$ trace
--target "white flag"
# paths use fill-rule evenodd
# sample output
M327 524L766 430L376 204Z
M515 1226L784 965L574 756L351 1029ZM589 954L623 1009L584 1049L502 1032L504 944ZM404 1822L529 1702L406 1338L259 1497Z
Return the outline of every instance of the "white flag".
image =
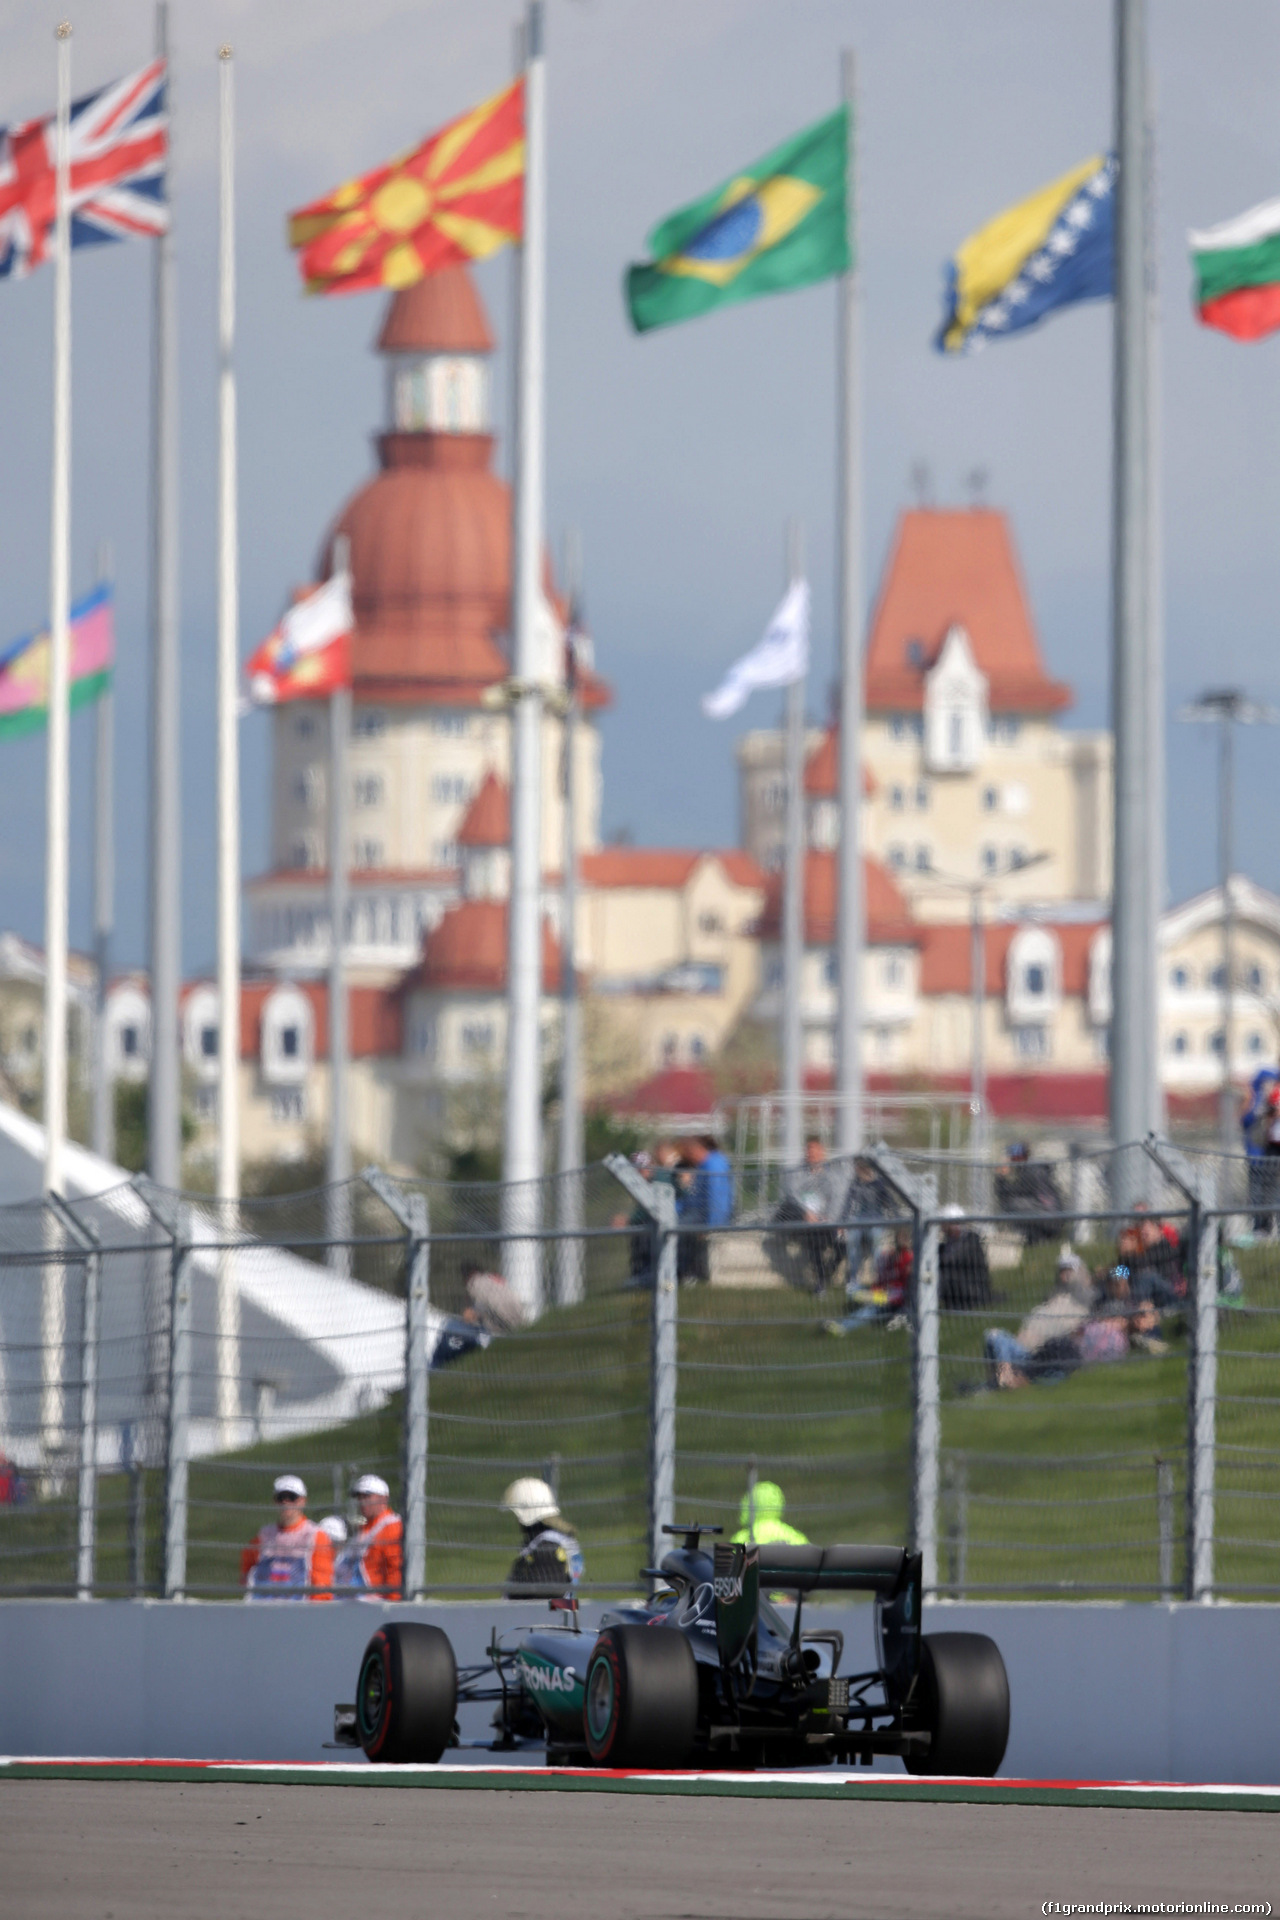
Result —
M791 586L772 619L761 641L731 667L718 688L702 700L703 711L712 719L725 719L740 709L753 691L790 685L807 675L809 660L810 592L806 580L798 580Z

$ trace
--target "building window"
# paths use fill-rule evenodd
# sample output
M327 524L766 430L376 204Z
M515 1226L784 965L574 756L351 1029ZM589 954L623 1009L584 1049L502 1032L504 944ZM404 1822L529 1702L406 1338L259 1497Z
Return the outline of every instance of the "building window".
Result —
M895 742L901 743L923 739L923 717L899 714L891 717L889 723L889 736Z
M444 773L435 775L432 781L432 799L441 804L464 804L470 797L470 783L465 775L454 773Z
M316 729L315 717L304 706L299 708L295 716L294 725L295 737L302 739L309 739L314 736Z
M783 983L784 971L783 962L780 957L772 957L765 967L765 983L768 988L773 989L780 988Z
M1257 993L1262 991L1264 984L1264 977L1262 969L1255 964L1247 971L1247 984L1251 991Z
M774 778L763 783L760 790L762 808L767 813L781 813L785 804L786 782L781 780Z
M1188 1037L1185 1032L1179 1031L1173 1035L1170 1044L1170 1051L1176 1056L1184 1056L1188 1050Z
M905 979L905 967L901 956L897 954L890 954L885 959L883 973L885 984L890 987L900 987Z
M300 1040L299 1031L296 1026L288 1026L281 1029L280 1036L280 1049L282 1056L286 1059L297 1059L300 1051Z
M925 782L918 782L915 789L915 803L917 810L927 810L929 805L929 790Z
M998 853L996 848L990 845L984 845L981 851L981 863L983 871L990 874L996 872L998 865Z
M674 1034L668 1034L663 1037L661 1044L661 1057L664 1065L672 1065L676 1062L678 1051L678 1037Z
M1256 1056L1262 1052L1264 1047L1263 1036L1255 1031L1249 1035L1247 1044L1249 1053Z
M464 737L469 729L469 717L465 712L439 711L434 713L431 718L431 731L439 736L455 738Z
M705 934L713 934L722 932L724 928L723 918L718 914L713 912L704 912L699 917L699 930Z
M303 1089L299 1087L273 1089L271 1100L271 1116L274 1123L283 1124L302 1121L305 1116L305 1103Z
M1014 744L1019 740L1021 723L1018 716L1006 715L991 715L988 727L989 736L992 741L1007 744Z
M219 1036L217 1027L207 1025L201 1029L200 1038L200 1048L202 1056L207 1059L215 1058L218 1053Z
M1220 1056L1224 1050L1224 1035L1222 1030L1216 1030L1208 1037L1208 1051Z
M1015 1050L1021 1059L1046 1059L1049 1055L1049 1037L1047 1028L1041 1025L1024 1025L1014 1029Z
M359 738L380 738L385 734L387 722L385 712L377 707L356 707L353 717L352 726L353 734Z
M930 849L924 845L918 845L915 850L915 869L921 873L929 873L932 869L932 865Z
M1208 985L1213 989L1221 990L1224 985L1224 971L1222 966L1218 965L1208 974Z
M1044 966L1033 964L1026 967L1025 978L1025 985L1027 993L1034 996L1042 996L1046 990L1046 976Z
M379 840L371 839L357 839L354 848L354 863L356 867L367 870L378 869L383 865L384 855L383 843Z
M905 799L904 789L899 785L894 785L889 792L889 806L892 811L899 812L903 810Z
M198 1086L194 1091L193 1102L194 1110L198 1119L211 1122L217 1115L217 1089L215 1085Z
M463 1024L461 1031L461 1043L463 1051L470 1054L487 1054L492 1050L494 1035L492 1022L472 1022Z
M121 1027L120 1034L121 1053L127 1058L136 1058L139 1052L139 1029L133 1025ZM28 1051L34 1052L35 1032L30 1028L24 1037Z
M823 963L823 975L824 983L830 987L834 987L838 984L839 970L838 953L828 950Z
M365 808L381 806L384 796L384 780L379 773L357 775L354 784L354 805Z
M1170 983L1175 990L1184 990L1188 984L1188 975L1185 967L1178 966L1171 970Z
M895 845L888 848L887 861L890 869L894 871L901 871L906 867L907 861L905 849L899 845Z
M439 868L452 868L458 864L458 851L457 842L452 840L433 842L433 864Z
M316 782L314 772L309 769L297 773L292 783L292 796L295 803L305 808L310 808L315 802Z
M705 1041L702 1035L694 1034L689 1037L688 1044L688 1053L691 1060L700 1061L705 1058L707 1050Z
M948 715L948 753L953 760L959 761L964 757L965 745L965 716L962 711L954 710Z
M994 786L988 786L983 789L981 800L982 811L990 812L998 810L999 804L999 792Z

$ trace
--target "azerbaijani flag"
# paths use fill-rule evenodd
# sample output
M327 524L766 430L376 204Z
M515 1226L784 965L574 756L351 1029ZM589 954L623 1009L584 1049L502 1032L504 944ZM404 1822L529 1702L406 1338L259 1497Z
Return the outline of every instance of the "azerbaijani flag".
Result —
M1197 281L1196 298L1200 321L1241 340L1255 340L1280 327L1280 199L1275 199L1210 229L1188 234Z
M295 699L324 697L352 683L351 638L354 622L351 574L338 572L293 605L247 663L250 697L254 705L272 705Z
M638 332L694 317L714 309L769 293L796 289L847 271L851 263L847 201L849 114L844 107L787 141L723 185L662 220L648 236L652 260L628 268L625 293L633 326Z
M289 216L289 246L297 252L307 292L327 294L382 287L402 289L457 262L486 258L522 235L525 146L523 80L518 80L394 160L345 184Z
M47 628L19 639L0 651L0 739L22 735L42 728L47 723L50 656L50 635ZM71 607L70 703L72 710L93 700L110 686L114 659L113 588L105 582Z

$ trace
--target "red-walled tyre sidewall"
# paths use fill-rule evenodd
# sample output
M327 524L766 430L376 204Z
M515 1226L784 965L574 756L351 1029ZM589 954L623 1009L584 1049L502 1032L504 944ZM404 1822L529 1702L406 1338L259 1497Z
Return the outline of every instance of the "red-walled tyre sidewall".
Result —
M604 1629L588 1661L584 1700L584 1737L593 1763L602 1767L674 1769L689 1765L697 1730L698 1688L696 1661L686 1638L675 1629L625 1624ZM613 1689L607 1718L592 1726L593 1676L601 1664L607 1671ZM597 1695L603 1699L604 1688L597 1682Z
M457 1689L456 1661L448 1637L437 1627L417 1622L392 1622L377 1630L364 1650L357 1690L357 1730L362 1748L371 1761L391 1764L432 1763L438 1760L451 1738L456 1711Z

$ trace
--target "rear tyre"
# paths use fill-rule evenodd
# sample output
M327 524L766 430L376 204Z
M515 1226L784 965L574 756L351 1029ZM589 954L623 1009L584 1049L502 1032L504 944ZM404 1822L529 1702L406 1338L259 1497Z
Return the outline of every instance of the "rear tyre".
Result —
M915 1708L908 1720L909 1729L929 1731L932 1739L927 1754L914 1753L903 1760L909 1774L994 1777L1004 1757L1010 1725L1010 1698L1007 1674L999 1649L988 1636L969 1633L946 1633L924 1636Z
M404 1622L388 1624L376 1631L363 1654L356 1694L357 1731L361 1747L371 1761L395 1764L437 1762L451 1737L456 1710L457 1674L453 1649L443 1630L428 1624Z
M688 1764L696 1737L698 1702L697 1668L691 1647L681 1633L671 1628L620 1624L603 1630L588 1662L584 1693L584 1734L590 1758L595 1765L618 1768L679 1768Z

